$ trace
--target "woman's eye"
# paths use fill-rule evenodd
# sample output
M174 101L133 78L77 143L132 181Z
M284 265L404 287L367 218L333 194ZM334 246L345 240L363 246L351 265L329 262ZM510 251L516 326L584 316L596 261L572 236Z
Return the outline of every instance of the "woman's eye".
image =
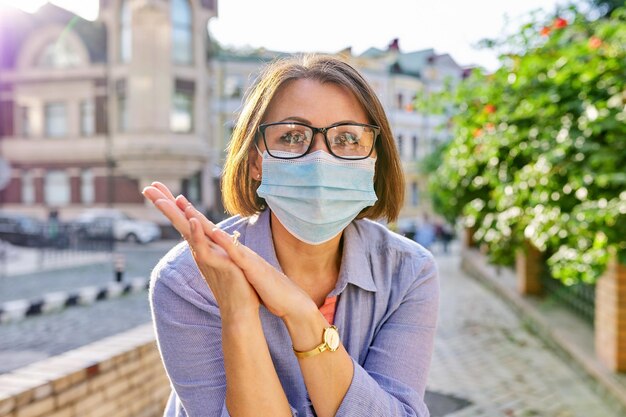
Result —
M306 137L305 137L304 133L300 132L290 132L286 133L281 136L281 140L289 144L296 144L300 143L304 141Z
M334 142L335 144L350 145L358 144L359 140L358 136L348 132L346 132L335 136L333 143Z

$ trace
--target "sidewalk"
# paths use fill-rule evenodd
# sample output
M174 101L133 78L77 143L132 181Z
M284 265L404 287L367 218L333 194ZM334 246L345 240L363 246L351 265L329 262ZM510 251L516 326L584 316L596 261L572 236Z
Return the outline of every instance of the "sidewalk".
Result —
M599 390L612 402L621 407L626 416L626 374L618 374L608 370L596 357L594 342L594 334L592 326L576 316L564 307L548 298L520 296L516 289L516 279L514 271L508 268L495 268L487 263L485 257L481 255L475 250L466 250L462 258L463 269L482 282L508 302L526 322L528 326L567 361L576 367L582 377L591 379Z
M439 267L441 280L441 298L440 317L428 387L430 391L448 394L469 401L471 405L447 416L462 417L528 417L532 416L553 417L624 417L615 404L594 390L597 386L588 378L581 376L568 360L561 357L527 328L527 322L513 311L509 300L503 300L460 269L461 254L456 247L452 255L436 255Z

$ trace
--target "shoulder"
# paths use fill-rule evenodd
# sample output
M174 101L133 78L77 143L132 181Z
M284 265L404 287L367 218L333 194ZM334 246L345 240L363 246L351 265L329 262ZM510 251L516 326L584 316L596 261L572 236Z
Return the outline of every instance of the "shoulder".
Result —
M239 215L236 215L224 220L216 225L218 227L228 233L231 233L235 231L243 231L248 224L255 219L255 216L251 217L243 217Z
M383 252L387 252L391 251L416 260L430 260L434 259L432 253L416 242L390 230L382 224L368 219L362 219L354 222L355 227L361 239L370 250Z
M416 242L392 231L383 225L368 219L364 219L353 222L365 251L369 254L373 268L383 269L391 273L393 282L384 285L394 285L411 286L425 279L437 279L436 263L432 253Z

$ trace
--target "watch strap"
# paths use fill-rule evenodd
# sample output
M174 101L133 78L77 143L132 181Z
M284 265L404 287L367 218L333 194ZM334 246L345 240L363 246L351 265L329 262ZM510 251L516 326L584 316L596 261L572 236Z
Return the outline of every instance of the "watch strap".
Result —
M314 356L323 352L327 350L334 351L328 344L326 338L326 332L331 331L337 332L338 330L336 326L331 326L324 329L323 336L322 335L323 340L321 344L310 350L306 351L298 351L292 347L295 355L299 358L305 358Z

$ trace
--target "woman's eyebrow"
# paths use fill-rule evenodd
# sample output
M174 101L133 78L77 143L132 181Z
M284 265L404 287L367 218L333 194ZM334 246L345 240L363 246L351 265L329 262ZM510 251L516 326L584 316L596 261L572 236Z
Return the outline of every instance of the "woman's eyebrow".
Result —
M280 122L290 121L294 121L302 123L308 124L312 123L310 121L304 118L296 116L290 116L281 120Z
M311 123L310 121L304 118L296 116L290 116L281 120L280 122L291 121L299 122L302 123L310 125ZM353 120L343 120L335 122L334 122L328 126L330 126L340 124L349 124L360 123Z

